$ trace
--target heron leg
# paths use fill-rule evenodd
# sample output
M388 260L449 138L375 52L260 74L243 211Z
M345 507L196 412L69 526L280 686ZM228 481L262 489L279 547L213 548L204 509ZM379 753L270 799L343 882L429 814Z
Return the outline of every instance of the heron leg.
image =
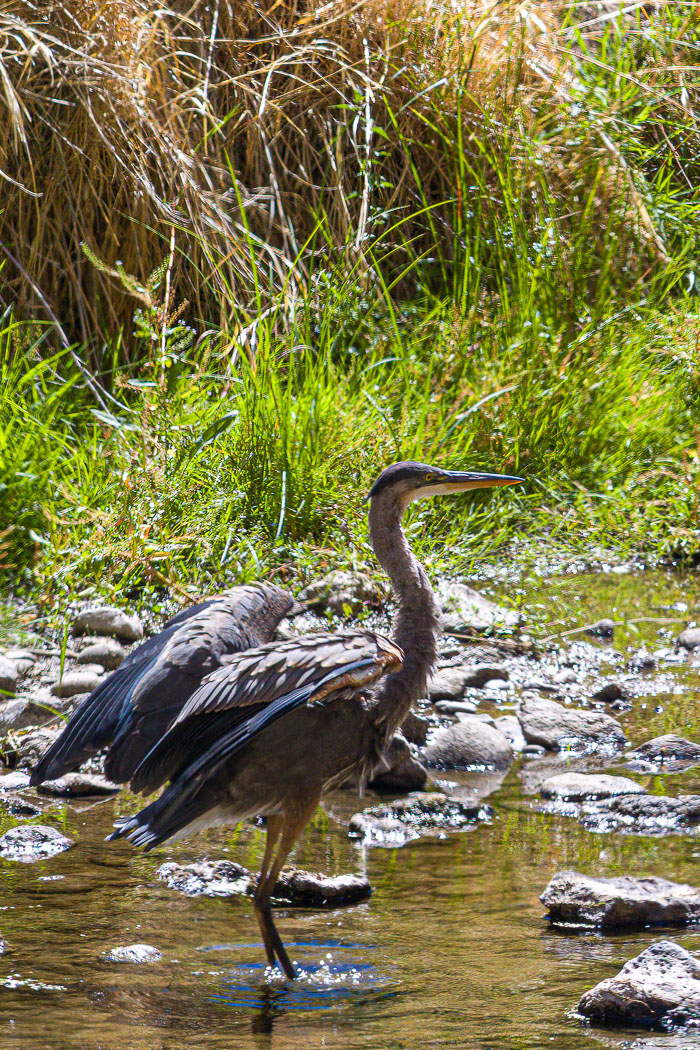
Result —
M267 952L269 943L276 955L286 976L291 980L296 979L296 973L274 923L270 901L273 890L286 859L296 840L317 807L320 795L286 807L281 821L282 827L277 852L264 880L260 882L256 895L255 908Z
M268 927L264 918L264 908L261 904L263 890L273 857L276 846L282 831L283 819L280 815L272 815L267 817L266 830L266 844L256 890L253 900L253 906L263 939L268 965L274 967L276 960L274 946L268 931Z

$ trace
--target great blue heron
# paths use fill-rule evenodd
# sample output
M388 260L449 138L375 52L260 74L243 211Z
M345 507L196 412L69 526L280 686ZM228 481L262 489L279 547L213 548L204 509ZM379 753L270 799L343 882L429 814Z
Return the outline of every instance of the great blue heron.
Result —
M383 470L370 491L369 527L372 549L391 581L398 602L392 640L365 629L313 634L255 646L233 656L219 657L220 667L199 683L183 704L180 679L175 700L148 689L143 703L137 688L128 699L125 725L115 723L109 699L93 705L109 707L107 740L116 737L107 757L107 773L130 777L132 790L149 794L168 782L160 797L132 817L121 820L111 838L125 837L148 850L166 841L221 822L235 824L254 815L266 817L266 846L253 902L269 966L277 959L290 980L296 973L271 917L271 894L287 856L326 792L353 777L363 784L373 773L414 701L424 694L427 678L436 661L441 614L425 571L412 552L401 527L402 514L414 499L516 483L523 479L507 475L451 471L415 462L399 462ZM81 745L81 708L32 777L35 783L66 768L64 754L79 758L99 748L99 731ZM125 684L118 692L123 708Z

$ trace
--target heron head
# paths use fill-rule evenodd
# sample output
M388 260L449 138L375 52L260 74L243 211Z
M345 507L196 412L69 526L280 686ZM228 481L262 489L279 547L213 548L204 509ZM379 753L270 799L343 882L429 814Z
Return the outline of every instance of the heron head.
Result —
M524 479L516 476L470 471L455 471L411 461L403 461L391 465L384 470L375 481L369 493L370 501L380 496L404 510L411 501L438 495L443 495L483 488L490 488L521 483Z

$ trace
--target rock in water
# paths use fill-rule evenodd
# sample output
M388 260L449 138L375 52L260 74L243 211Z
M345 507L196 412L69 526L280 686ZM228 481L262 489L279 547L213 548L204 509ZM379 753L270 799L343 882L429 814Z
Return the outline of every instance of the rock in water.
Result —
M386 805L370 808L353 816L350 821L349 836L361 839L363 844L393 848L399 847L419 838L424 834L441 834L450 830L463 830L489 820L492 814L490 807L472 802L449 798L439 793L432 793L409 796Z
M687 628L683 631L682 631L677 640L679 645L684 648L690 650L697 648L700 644L700 627L695 627L693 628Z
M496 727L506 738L509 742L513 751L518 753L524 750L526 743L519 721L514 715L504 715L495 720Z
M700 823L700 796L692 795L673 797L642 794L638 795L626 795L583 803L579 820L587 830L601 833L620 832L632 834L661 835L674 833L679 834L691 833Z
M540 793L545 798L572 801L606 798L620 795L645 794L643 786L628 778L601 774L564 773L549 778L540 786Z
M378 586L364 573L336 570L329 573L320 580L312 582L299 594L299 601L308 603L311 608L329 609L341 617L348 618L358 615L365 607L378 608L382 602Z
M484 597L477 591L463 584L445 581L439 581L436 590L442 608L445 631L458 633L467 632L483 633L497 627L515 627L520 621L520 614L516 611L504 608Z
M102 680L101 675L87 669L66 672L62 678L51 686L51 693L58 697L71 697L77 694L83 694L92 692Z
M438 670L428 681L426 691L428 698L434 703L443 700L459 700L464 694L467 687L467 680L470 674L467 668L458 666L450 666Z
M587 711L568 708L551 700L531 694L523 694L518 716L527 743L538 744L550 750L570 749L576 751L588 751L592 750L613 751L625 745L626 737L619 723L609 715L596 711Z
M77 614L73 623L73 631L76 635L87 634L105 635L118 638L128 642L139 641L143 636L143 629L140 619L136 615L131 616L118 608L110 606L100 606L86 609Z
M18 827L12 828L0 837L0 857L10 860L24 862L31 862L52 856L69 848L73 845L72 840L63 835L55 829L49 826L39 825L25 825Z
M457 723L438 732L431 743L425 749L425 759L429 766L444 768L506 769L513 759L513 750L507 738L495 727L470 714L464 714Z
M680 767L686 768L690 765L700 762L700 745L694 742L673 734L667 734L647 741L628 754L627 758L629 766L644 772L669 772Z
M288 868L281 873L272 893L273 899L282 903L300 906L330 907L357 902L370 896L372 890L367 877L352 875L327 876L323 874ZM227 859L215 862L207 861L189 865L168 862L158 869L157 876L171 888L190 896L217 896L250 895L255 892L257 877L241 866Z
M97 664L108 670L113 670L119 667L126 656L126 652L122 645L115 639L107 637L93 641L81 649L77 657L77 663L82 664Z
M68 773L56 780L43 782L37 789L40 794L56 797L71 797L75 798L107 796L116 793L120 790L119 785L113 783L104 777L94 774L74 772Z
M106 955L107 959L113 962L140 964L159 961L162 957L162 952L153 946L146 944L131 944L133 945L120 946L110 950Z
M622 1024L643 1027L658 1025L668 1028L700 1021L700 964L697 957L673 941L663 940L653 944L635 958L627 962L616 976L604 980L583 995L578 1003L578 1012L595 1023L606 1025Z
M0 699L6 699L15 695L18 677L18 673L16 665L11 661L0 655Z
M406 740L401 733L396 733L385 756L387 767L377 771L370 782L370 787L380 790L396 792L411 791L419 791L424 787L428 779L428 775L425 769L417 759L413 756Z
M686 924L700 919L700 891L689 885L676 883L657 877L636 877L626 876L611 878L590 877L574 871L562 871L553 877L540 898L548 911L550 920L554 923L610 928L628 926L645 926L657 924Z

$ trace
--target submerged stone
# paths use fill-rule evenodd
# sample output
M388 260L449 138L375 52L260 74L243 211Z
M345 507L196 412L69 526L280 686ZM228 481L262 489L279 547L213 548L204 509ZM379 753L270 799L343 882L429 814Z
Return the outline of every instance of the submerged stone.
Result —
M694 954L672 941L664 940L653 944L635 958L627 962L616 976L605 979L582 996L578 1005L578 1012L595 1023L606 1025L624 1024L639 1027L662 1026L667 1029L700 1022L700 963Z
M18 827L12 828L0 837L0 857L9 860L24 862L31 862L52 856L70 848L73 844L72 840L63 835L52 827L43 825L25 825Z
M700 745L694 742L674 734L667 734L647 741L639 746L627 756L630 767L646 772L669 772L678 768L686 768L690 765L700 762Z
M638 795L625 795L582 804L579 820L586 829L600 833L621 832L632 834L655 835L693 833L700 823L700 795L684 795L673 797L642 794Z
M425 835L441 834L447 831L460 830L489 820L493 811L487 806L475 802L450 798L440 793L430 793L410 796L386 805L370 808L352 816L349 827L350 836L361 840L364 845L395 847L402 846Z
M690 885L675 883L655 876L641 877L624 876L612 878L592 877L573 871L562 871L553 877L540 898L547 909L549 919L554 923L608 928L630 926L645 926L657 924L686 924L700 920L700 890Z
M110 961L114 962L140 964L159 961L162 957L162 952L152 945L136 943L131 945L115 947L106 953L106 958Z

